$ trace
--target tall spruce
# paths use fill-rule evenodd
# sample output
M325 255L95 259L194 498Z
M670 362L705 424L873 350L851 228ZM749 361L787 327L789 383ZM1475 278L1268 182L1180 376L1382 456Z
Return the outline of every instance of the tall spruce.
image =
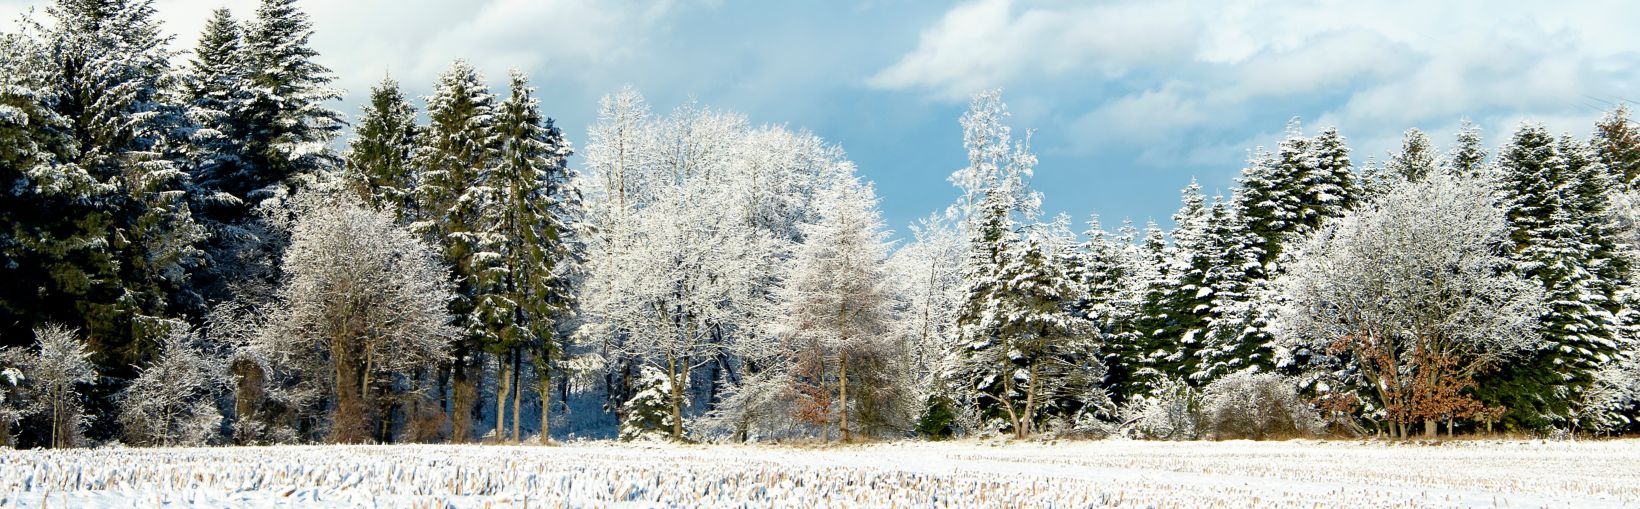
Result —
M497 138L495 132L495 101L479 73L465 61L457 60L439 79L426 101L429 123L418 136L419 146L414 157L418 220L415 228L426 233L434 244L442 248L445 261L453 268L457 295L450 309L463 333L452 349L450 400L447 407L453 426L452 441L463 442L471 440L481 371L479 365L481 349L492 334L478 311L481 299L497 291L493 277L486 276L498 258L493 251L496 238L493 229L483 218L484 207L494 191L487 186L487 175L497 159Z
M543 117L532 88L522 73L514 70L511 77L511 96L498 107L495 117L497 160L487 178L495 193L483 216L497 236L499 261L488 269L489 287L497 289L476 303L492 334L486 347L499 358L511 380L503 380L498 398L498 423L504 423L509 388L513 399L512 438L519 438L519 395L525 356L530 358L537 375L543 410L540 429L544 438L549 436L548 417L554 362L562 355L564 339L558 329L574 303L569 283L577 255L572 221L577 217L578 198L571 183L574 177L566 164L572 150L552 121ZM497 436L507 438L504 427Z
M111 1L63 0L49 10L57 23L45 34L55 112L65 118L78 147L72 161L99 183L81 205L57 212L84 226L84 238L97 246L88 257L62 261L80 267L75 271L88 276L82 292L70 292L71 301L50 304L62 320L85 327L95 361L117 379L127 379L138 362L152 352L155 339L177 325L181 313L202 311L204 301L191 289L190 276L201 261L198 246L205 232L193 219L187 200L186 138L194 128L181 106L168 101L165 92L173 79L167 36L162 35L151 1L137 0ZM113 431L99 424L97 434Z
M241 195L228 193L245 162L243 144L248 128L242 120L251 95L247 81L242 28L225 7L213 11L204 28L182 77L181 88L189 107L189 115L200 127L191 140L195 148L193 175L197 189L194 198L208 216L224 216L222 212L237 209Z
M294 187L302 177L337 167L338 160L326 146L343 130L342 114L324 104L341 99L341 93L328 85L334 80L330 70L313 60L319 54L308 45L313 29L307 15L295 6L295 0L263 0L244 35L243 50L251 97L240 116L247 125L244 135L245 164L226 187L227 191L249 203L276 196L279 186Z
M1543 347L1520 364L1479 386L1483 398L1509 407L1506 424L1527 428L1578 424L1580 406L1597 370L1619 354L1620 337L1615 289L1621 284L1627 265L1617 254L1605 218L1606 191L1610 186L1610 176L1585 145L1568 139L1555 139L1542 125L1528 124L1521 127L1498 157L1517 270L1543 288L1546 311L1542 320Z
M414 218L415 190L412 171L412 161L416 146L416 110L400 89L398 82L386 76L381 82L372 88L369 101L364 107L346 156L347 177L357 193L371 205L391 211L398 221L407 222Z

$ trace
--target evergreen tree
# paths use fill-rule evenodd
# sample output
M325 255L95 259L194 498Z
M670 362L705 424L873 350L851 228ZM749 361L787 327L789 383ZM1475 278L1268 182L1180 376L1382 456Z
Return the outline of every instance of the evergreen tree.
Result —
M1327 221L1342 216L1359 202L1360 185L1354 172L1345 140L1335 127L1328 127L1309 142L1308 162L1313 163L1312 173L1300 179L1304 182L1303 201L1304 205L1303 226L1297 229L1295 233L1302 234L1314 231ZM1292 168L1304 168L1302 163L1293 163Z
M1104 383L1110 390L1113 402L1119 404L1126 400L1138 356L1132 349L1138 336L1134 327L1146 283L1141 277L1145 272L1141 267L1132 244L1134 233L1130 224L1114 238L1102 228L1097 214L1090 221L1080 255L1068 274L1081 286L1083 297L1077 308L1079 314L1092 323L1099 340L1104 345L1102 359L1107 371Z
M327 146L341 131L344 124L340 113L324 106L326 102L339 100L342 94L328 86L333 80L330 70L312 60L318 53L309 46L312 27L307 15L295 7L295 0L263 0L244 36L243 46L246 76L251 96L240 115L246 124L244 136L244 163L237 175L227 179L226 191L250 204L277 195L277 187L294 187L300 177L335 167L337 160Z
M30 34L0 34L0 103L8 114L0 116L0 279L8 283L0 286L0 339L13 346L25 346L34 324L78 318L73 305L107 289L113 265L100 241L108 220L101 214L92 214L91 202L111 187L75 163L78 145L71 121L53 108L58 99L47 49Z
M193 199L207 210L216 205L230 211L241 204L238 196L224 191L233 186L244 162L242 141L247 134L247 126L241 121L250 95L246 79L241 27L225 7L215 10L205 26L181 81L181 88L189 107L189 117L201 128L192 135L191 141L195 148L193 178L198 188Z
M1388 170L1402 179L1409 181L1415 181L1423 179L1437 168L1438 164L1434 147L1430 143L1428 136L1419 129L1414 128L1408 130L1403 136L1400 152L1394 153L1387 165Z
M415 151L416 111L400 90L399 83L387 76L382 82L372 88L369 101L365 106L351 141L346 159L348 177L362 197L371 205L391 211L400 222L408 221L415 216L412 209L415 200L411 160Z
M1284 171L1282 165L1275 154L1261 148L1254 151L1238 180L1238 189L1234 196L1236 207L1242 214L1250 231L1260 237L1261 264L1269 265L1279 257L1283 238L1297 229L1299 214L1298 175L1292 171ZM1302 152L1302 147L1297 147L1303 138L1294 138L1297 133L1290 133L1289 139L1283 142L1282 154L1297 154Z
M1163 285L1150 296L1156 300L1147 304L1148 310L1141 320L1141 333L1149 351L1144 362L1162 378L1183 379L1196 372L1200 349L1205 339L1213 293L1207 277L1211 270L1214 256L1210 235L1213 218L1198 183L1192 182L1182 192L1183 206L1173 217L1176 226L1172 233L1173 246L1165 265Z
M1199 352L1200 364L1190 379L1203 386L1226 375L1251 368L1257 371L1271 371L1275 366L1270 346L1273 336L1269 329L1269 282L1261 264L1258 237L1250 232L1238 211L1228 204L1216 200L1212 210L1209 251L1211 258L1205 284L1212 292L1208 315L1208 331Z
M476 401L479 350L494 337L479 309L480 302L498 290L492 278L485 278L498 258L494 228L482 218L494 190L488 186L488 175L497 158L497 137L495 133L494 99L478 72L464 61L458 60L439 78L425 108L430 122L418 136L419 144L413 162L416 169L416 207L420 216L415 226L442 248L445 260L454 270L456 297L450 308L464 336L453 345L453 400L448 408L452 415L455 442L470 440L472 412Z
M1457 137L1457 144L1445 162L1446 169L1456 175L1469 178L1480 178L1490 172L1486 162L1488 155L1482 144L1479 127L1466 119L1461 122Z
M1483 400L1495 401L1509 408L1506 423L1535 429L1558 423L1576 425L1580 403L1597 370L1619 354L1621 338L1616 321L1618 305L1614 297L1626 271L1626 262L1616 255L1613 240L1606 227L1604 191L1610 187L1606 170L1583 145L1567 139L1556 140L1541 125L1524 125L1500 154L1499 162L1517 270L1543 288L1546 311L1542 318L1542 347L1513 369L1495 375L1500 379L1479 384Z
M80 325L87 331L95 361L116 379L128 379L135 374L132 367L152 352L155 339L177 325L176 318L184 312L203 312L203 300L192 289L189 278L201 261L199 246L205 231L194 221L187 201L186 140L195 127L186 117L184 108L168 101L165 92L173 79L166 36L162 36L151 2L144 0L108 1L62 0L49 11L57 23L45 33L46 59L51 72L48 84L56 113L67 120L67 129L77 142L72 162L98 183L91 194L76 197L75 206L55 211L77 224L79 240L94 245L89 257L61 260L86 278L65 302L42 302L56 319ZM96 435L111 434L112 427L98 424ZM100 405L109 401L100 393L92 400ZM112 414L97 407L99 417ZM101 392L118 387L98 387Z
M551 393L551 364L563 351L557 326L574 304L568 283L575 263L573 224L578 204L567 162L571 149L551 120L542 117L532 88L523 74L514 70L511 81L511 96L498 107L495 119L497 160L487 179L495 194L484 212L484 220L496 234L498 261L486 269L485 286L496 290L480 297L476 311L491 333L486 348L503 358L515 380L504 386L520 391L522 356L529 349L536 365L543 410ZM505 389L498 397L498 422L504 422ZM515 399L513 420L515 439L518 428L518 410ZM548 429L544 411L541 425L544 438Z

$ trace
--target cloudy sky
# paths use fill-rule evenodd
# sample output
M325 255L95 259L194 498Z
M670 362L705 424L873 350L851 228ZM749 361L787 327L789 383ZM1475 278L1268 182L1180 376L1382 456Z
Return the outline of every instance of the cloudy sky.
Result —
M913 0L798 1L406 0L312 0L301 3L318 29L312 43L349 93L341 109L353 117L370 85L390 72L418 97L454 57L472 60L500 88L511 66L531 74L548 112L580 143L602 95L630 83L660 112L690 100L746 113L752 121L809 129L846 149L867 177L877 182L886 217L895 230L949 202L956 194L943 178L965 163L957 120L973 91L1002 86L1018 129L1033 129L1040 162L1035 180L1049 213L1067 212L1080 221L1097 211L1110 223L1123 218L1168 220L1180 188L1196 177L1209 191L1228 192L1251 147L1273 145L1289 117L1303 117L1307 130L1335 124L1350 139L1357 161L1386 154L1407 127L1421 127L1445 145L1462 117L1479 123L1493 146L1526 119L1583 137L1604 108L1640 97L1639 2L1423 1L1125 1L1103 2L980 0L941 5ZM225 5L243 19L254 11L256 0L157 0L157 7L181 50L191 47L210 9ZM0 0L0 14L7 20L43 0Z

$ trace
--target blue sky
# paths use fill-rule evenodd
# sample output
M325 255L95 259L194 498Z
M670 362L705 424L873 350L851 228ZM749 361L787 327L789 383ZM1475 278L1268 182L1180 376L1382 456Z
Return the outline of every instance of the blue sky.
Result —
M1308 131L1334 124L1349 138L1358 163L1393 148L1406 127L1422 127L1444 146L1466 116L1482 126L1489 145L1500 143L1523 119L1542 121L1554 130L1584 136L1603 108L1640 96L1639 2L1386 1L1382 2L1240 0L1100 2L983 0L943 3L901 0L829 1L666 1L647 3L589 0L317 0L300 3L317 25L313 45L349 94L340 108L352 117L370 86L389 71L419 97L452 58L468 58L499 88L511 66L528 71L541 92L544 108L580 144L602 95L630 83L660 112L690 100L745 113L752 121L808 129L841 146L877 186L886 218L894 230L949 203L956 194L944 177L965 163L957 122L970 94L983 88L1004 87L1016 130L1032 129L1040 161L1033 184L1045 194L1044 211L1070 213L1079 223L1096 211L1111 225L1123 218L1169 222L1180 188L1196 177L1209 192L1228 192L1250 148L1273 145L1290 117L1303 117ZM242 19L254 12L255 0L160 0L155 3L180 49L190 48L210 8L227 5ZM37 1L0 0L0 14L8 19Z

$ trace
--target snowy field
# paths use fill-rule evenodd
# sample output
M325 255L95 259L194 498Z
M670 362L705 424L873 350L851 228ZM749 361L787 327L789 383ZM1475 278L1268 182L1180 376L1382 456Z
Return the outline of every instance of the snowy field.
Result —
M1114 441L1014 445L905 443L819 449L771 447L636 445L597 443L556 447L448 446L389 446L75 450L65 452L0 450L0 507L542 507L1349 507L1640 507L1640 440L1583 442L1465 442L1436 446L1332 442L1228 442L1177 443Z

